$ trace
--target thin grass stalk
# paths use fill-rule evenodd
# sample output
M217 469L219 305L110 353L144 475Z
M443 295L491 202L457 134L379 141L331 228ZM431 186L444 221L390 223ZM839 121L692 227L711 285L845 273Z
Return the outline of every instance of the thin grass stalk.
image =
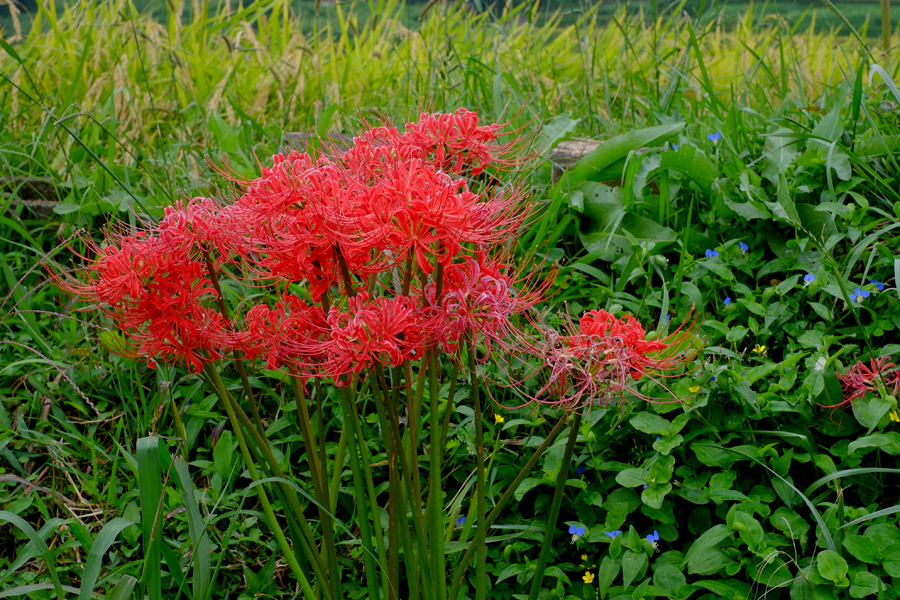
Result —
M332 598L332 593L325 573L324 564L318 551L312 531L304 515L303 510L293 489L286 485L280 484L285 501L285 505L291 507L290 516L297 519L302 536L302 546L307 557L312 560L312 568L328 598ZM286 479L286 475L280 467L272 452L267 439L256 430L247 415L226 389L237 416L253 439L264 459L261 463L269 465L275 476Z
M541 444L534 452L517 476L510 484L487 517L486 522L486 527L490 527L496 520L501 512L507 505L522 482L529 474L545 451L554 441L563 428L565 421L560 419ZM463 581L465 573L474 555L476 547L473 540L469 545L456 570L458 573L448 596L449 600L456 600Z
M364 549L363 556L366 584L370 599L379 600L379 589L375 562L373 558L372 537L372 528L369 521L369 515L374 521L380 519L376 505L370 507L365 489L360 467L360 458L357 453L356 438L363 439L361 432L355 429L355 421L351 413L350 405L356 401L353 397L354 386L350 386L342 396L345 414L342 440L346 445L349 456L355 494L361 541ZM386 567L382 563L382 570Z
M264 516L278 543L294 575L300 584L305 600L318 600L302 570L278 522L264 489L263 484L254 486L263 508ZM243 431L236 415L229 395L215 368L208 364L205 369L210 379L215 385L217 393L225 406L232 428L238 440L242 455L252 478L254 482L260 481L259 475L251 456Z
M575 411L573 415L568 438L557 479L554 495L547 521L544 538L537 566L528 600L537 600L552 546L560 507L566 483L569 465L577 438L582 416L581 412Z
M419 580L421 573L419 566L424 557L417 556L411 536L412 536L407 510L405 508L408 504L408 493L406 483L409 479L401 477L399 481L399 505L404 508L400 513L400 536L405 556L404 564L405 564L409 589L409 600L417 600L420 598ZM402 453L402 448L397 449Z
M311 422L302 383L298 377L292 376L292 381L298 417L304 444L307 454L307 463L310 468L313 487L318 505L317 507L322 525L323 543L322 552L327 560L330 582L335 598L341 598L340 568L337 561L332 519L325 508L331 505L328 495L327 482L317 463L319 452L313 435ZM320 452L325 452L323 447Z
M471 339L468 350L468 359L473 400L476 436L476 474L478 495L476 499L477 505L477 527L476 536L474 541L477 552L476 577L476 600L484 600L486 596L486 500L484 455L483 442L483 427L478 378L475 365L475 342Z

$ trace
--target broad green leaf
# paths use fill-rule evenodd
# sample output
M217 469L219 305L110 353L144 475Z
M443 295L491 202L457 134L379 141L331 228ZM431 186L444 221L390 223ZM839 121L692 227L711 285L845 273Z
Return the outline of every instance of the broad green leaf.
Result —
M676 448L681 446L684 440L684 438L679 434L672 436L661 436L660 439L654 442L653 447L656 451L663 455L667 455Z
M615 559L605 555L600 564L599 570L597 574L597 583L599 595L601 599L606 597L610 587L617 577L621 569L621 560Z
M733 532L724 524L718 524L702 534L692 544L685 556L681 564L681 568L688 566L693 557L697 555L703 549L714 547L722 541L733 536Z
M649 563L648 557L646 553L642 551L636 552L629 550L625 552L622 561L623 584L626 588L634 581L643 576Z
M754 551L760 548L764 537L764 533L761 524L752 516L742 511L735 511L733 520L732 529L738 532L743 541Z
M845 538L842 543L843 547L853 556L859 560L866 563L874 564L879 562L879 549L877 545L871 537L860 535L850 535Z
M693 582L693 584L708 590L727 600L745 600L749 597L750 589L749 584L733 579L724 579L722 580L702 580Z
M132 521L123 517L116 517L104 525L100 532L95 539L87 559L79 592L79 600L90 600L100 572L103 558L108 549L116 540L120 532L126 528L136 524Z
M595 150L581 158L560 183L570 185L576 185L583 181L590 179L610 166L623 159L630 153L642 147L647 147L663 142L676 136L685 128L685 122L668 125L664 125L634 130L607 140ZM609 178L621 178L620 174Z
M649 485L647 488L642 491L641 498L646 505L656 509L661 508L667 494L673 489L671 483L659 484L654 483Z
M879 590L879 578L875 575L867 571L859 571L853 575L852 583L849 591L852 598L862 598L871 595L877 594Z
M848 452L852 454L862 449L872 448L879 449L891 455L896 455L900 454L900 433L893 431L886 433L880 433L866 436L850 443L848 447Z
M572 119L566 114L562 114L556 116L551 119L542 127L540 136L537 143L537 151L541 152L544 156L548 156L553 147L575 129L581 119Z
M660 416L650 412L642 411L631 418L629 423L637 430L650 435L661 435L668 434L671 423L667 420Z
M675 595L675 591L681 586L687 583L686 578L682 572L677 566L671 564L667 564L656 568L653 577L653 585L666 593L670 597Z
M847 579L848 565L845 559L836 552L829 550L822 550L816 557L817 570L821 576L841 587L846 587L850 584Z

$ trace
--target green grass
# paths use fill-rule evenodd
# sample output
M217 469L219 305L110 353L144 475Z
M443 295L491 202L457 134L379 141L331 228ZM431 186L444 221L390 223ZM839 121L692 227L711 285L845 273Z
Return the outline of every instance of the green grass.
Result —
M97 239L109 220L134 225L184 195L229 192L206 158L248 177L281 148L285 131L355 132L364 120L405 122L422 110L451 110L461 105L542 134L539 155L520 176L544 210L521 244L562 265L555 296L543 315L550 323L595 307L634 314L651 331L696 314L706 346L689 375L669 383L681 403L653 405L639 401L586 414L575 445L543 588L568 598L743 599L767 594L793 598L896 597L900 560L896 462L900 441L891 413L899 407L890 390L868 394L848 409L821 409L842 400L838 377L859 359L900 356L900 247L898 64L880 49L875 16L860 40L826 27L796 28L755 8L721 21L714 10L687 21L679 11L610 13L603 4L556 16L520 9L491 17L437 6L413 29L409 8L388 2L371 21L367 5L328 7L320 23L278 1L255 4L242 12L146 16L138 6L111 1L90 5L83 15L41 10L40 25L0 56L0 272L0 534L0 597L89 597L92 591L110 598L294 597L299 591L245 474L237 440L222 405L200 379L169 368L152 369L106 350L115 341L104 320L84 314L47 281L46 263L63 270L80 264L77 241L58 247L81 227ZM488 533L486 572L490 598L510 598L530 588L567 436L561 434ZM451 418L443 469L449 569L457 567L478 508L471 498L476 430L469 383L462 382ZM312 427L329 458L326 474L336 485L337 551L349 598L368 597L350 461L337 463L344 414L337 394ZM496 500L549 432L557 411L490 407L484 418L487 482ZM307 498L314 495L293 402L274 371L253 378L272 445ZM558 182L552 182L546 146L576 134L608 140ZM387 458L377 417L360 423L373 466ZM18 201L40 199L29 177L45 178L49 217ZM841 5L847 20L859 28L865 4ZM588 535L572 544L563 534L572 523L587 527ZM273 496L274 512L287 524L287 497ZM304 499L307 517L319 533L320 513ZM237 393L241 381L226 369L224 384ZM659 554L644 539L655 529L661 537ZM383 501L388 471L373 482ZM475 567L463 591L474 598ZM434 400L443 406L450 392L445 385ZM582 584L586 569L598 578Z

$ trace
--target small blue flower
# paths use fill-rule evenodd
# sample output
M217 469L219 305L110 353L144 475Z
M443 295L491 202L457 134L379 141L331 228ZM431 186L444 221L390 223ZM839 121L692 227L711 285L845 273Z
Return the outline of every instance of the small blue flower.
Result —
M586 470L585 466L582 464L583 465L578 465L577 469L576 467L576 472L579 476L583 475Z
M666 319L666 323L669 323L671 319L671 314L667 314Z
M654 549L658 549L658 542L660 538L658 531L654 530L653 534L647 535L646 538L650 543Z
M611 539L615 539L616 537L622 533L621 530L616 530L608 532L604 532L604 534L610 537Z
M706 258L709 258L718 257L719 254L718 251L710 249L705 249L705 254Z
M712 376L709 381L712 382L716 381L717 377L716 376Z
M871 292L867 290L864 290L858 287L856 287L853 293L853 299L857 302L861 303L864 299L869 297L871 294Z
M456 519L456 525L459 526L463 525L464 524L466 520L466 516L461 516Z
M872 285L875 285L878 290L879 291L883 291L885 284L877 281L876 279L872 279L871 282Z
M741 241L740 243L739 241L739 246L742 252L746 254L749 250L749 247L745 242Z
M643 484L643 488L644 490L648 489L649 485L646 483Z
M707 135L709 141L714 143L718 142L721 138L721 136L720 132L715 132Z
M672 144L671 146L673 151L677 151L680 147L682 145L678 144Z
M581 537L585 534L586 528L572 525L569 528L569 532L572 536L571 543L573 544Z
M730 297L726 297L724 300L724 304L727 308L732 302L732 301Z
M803 280L804 286L807 286L813 282L817 278L812 274L809 273L804 276Z
M658 435L655 439L655 443L656 442L660 441L661 437L659 436Z

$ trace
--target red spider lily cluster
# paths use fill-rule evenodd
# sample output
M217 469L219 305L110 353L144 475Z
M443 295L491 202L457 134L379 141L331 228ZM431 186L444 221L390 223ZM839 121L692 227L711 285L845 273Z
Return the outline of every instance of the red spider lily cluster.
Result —
M602 310L584 315L577 334L548 334L537 343L525 331L534 321L522 318L546 296L556 271L538 264L525 271L511 265L511 249L531 210L521 187L500 184L491 174L520 164L516 153L522 142L513 135L505 144L500 124L481 125L476 113L461 108L452 114L425 114L402 130L387 126L371 128L355 139L351 148L314 159L306 153L277 154L256 180L235 180L241 191L231 203L198 198L168 208L162 221L139 232L110 236L103 247L93 247L84 281L63 283L65 289L101 307L130 340L132 353L154 363L183 364L193 373L226 356L263 360L269 369L284 368L301 377L331 377L339 385L377 365L397 366L436 350L455 354L462 344L476 343L482 362L496 353L537 356L550 374L536 398L555 392L558 402L569 403L622 391L629 382L684 365L688 326L663 339L648 341L641 325L630 316L618 320ZM223 290L265 290L279 299L272 304L239 305L243 313L228 315Z
M581 318L577 328L570 322L567 335L553 330L546 330L542 341L533 345L531 351L541 362L541 368L534 374L540 385L526 388L524 380L518 387L523 390L528 389L528 396L539 403L560 405L569 409L589 404L604 406L617 401L627 390L636 395L642 397L631 385L646 376L665 387L663 380L681 370L696 354L689 341L694 337L693 326L695 322L681 324L676 330L662 338L648 340L643 326L629 314L618 319L603 309L586 312Z
M848 405L862 397L868 392L877 392L879 380L883 385L889 394L896 396L900 393L900 369L886 357L871 359L869 366L860 361L848 369L846 373L837 375L842 387L844 401L835 405L823 406L823 408L835 408Z

